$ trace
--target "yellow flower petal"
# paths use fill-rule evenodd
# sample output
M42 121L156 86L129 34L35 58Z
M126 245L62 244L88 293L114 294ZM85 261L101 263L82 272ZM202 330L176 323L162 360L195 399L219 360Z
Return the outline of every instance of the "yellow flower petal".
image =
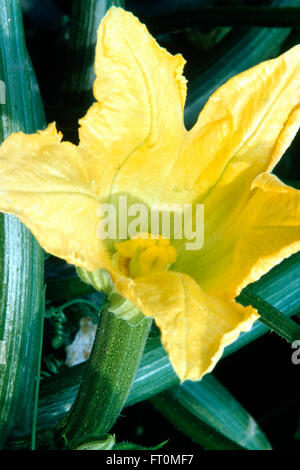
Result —
M185 131L183 123L183 109L186 92L185 80L181 75L185 61L181 55L173 56L159 46L144 26L132 14L121 9L112 7L101 22L98 33L95 61L96 80L94 86L94 94L97 101L80 121L80 147L89 153L97 155L99 159L99 165L97 169L97 180L102 199L105 200L111 193L130 192L139 195L138 188L144 192L149 184L149 194L153 193L153 186L156 178L156 188L164 180L163 167L169 167L171 160L178 151L178 145ZM123 174L119 182L119 173Z
M243 286L259 277L284 257L299 249L299 192L285 186L269 173L289 145L299 126L300 116L300 45L278 58L261 64L231 79L213 95L201 113L194 128L188 133L183 125L183 110L186 92L185 79L181 76L185 60L179 55L173 56L160 47L133 15L118 8L112 8L101 23L99 30L95 66L97 79L94 88L96 102L80 122L80 143L78 147L62 140L53 125L34 135L15 134L6 140L0 149L0 209L17 215L28 227L47 251L91 272L101 267L109 270L117 290L147 315L153 316L162 331L162 339L174 367L181 379L197 380L212 369L226 345L235 340L240 332L250 328L257 315L253 309L240 307L233 299ZM149 275L140 277L139 253L135 252L136 259L127 262L129 245L114 245L115 240L108 241L112 250L109 254L97 234L97 212L99 202L117 202L118 194L127 194L129 203L142 202L150 208L154 204L185 203L203 203L205 207L205 227L204 248L196 252L184 250L185 240L175 240L170 250L162 242L157 245L158 261L153 268L175 270L161 273L149 269L153 249L143 265ZM138 241L139 249L143 250L144 241ZM132 268L135 279L128 277Z
M299 251L300 247L300 191L290 187L281 182L274 174L261 174L252 182L253 194L243 214L243 226L241 226L239 240L235 250L231 271L226 281L228 291L236 295L248 284L255 281L285 258Z
M135 279L135 281L128 282L123 278L114 278L116 288L123 295L137 305L145 315L153 316L162 333L162 342L170 358L172 365L182 382L186 379L195 380L200 380L203 375L211 371L223 353L224 347L235 341L241 332L249 330L259 314L251 307L245 308L235 302L230 302L221 297L217 298L204 292L193 279L186 275L169 271Z
M45 250L74 264L92 270L110 265L108 257L102 244L97 235L97 211L99 204L95 195L91 190L87 162L83 159L76 146L66 142L60 142L62 136L56 132L55 125L51 124L47 129L36 134L26 135L21 132L8 137L0 148L0 210L4 212L13 213L30 229Z
M202 202L211 196L211 191L217 184L226 195L226 186L232 190L235 185L237 190L247 189L255 177L262 172L272 170L290 144L300 126L300 44L279 57L262 63L234 77L228 81L213 94L200 114L196 124L189 134L189 142L186 146L183 158L177 160L169 176L172 187L184 192L184 202ZM167 197L168 187L163 192L163 198ZM222 199L219 194L219 201L215 195L214 201L220 203Z
M182 174L187 178L185 198L187 202L200 203L204 204L204 246L199 252L188 252L184 250L185 239L174 243L178 253L178 258L172 269L188 273L199 282L202 287L216 294L225 293L230 284L230 297L239 290L232 287L240 285L240 274L238 268L232 269L242 229L246 218L246 209L252 196L251 185L260 173L271 170L289 145L300 126L300 46L296 46L278 58L263 63L231 79L212 96L202 112L196 125L190 133L191 144L185 148L190 158L190 164L178 169L178 177L183 182ZM297 251L296 244L283 255L285 251L278 252L277 263L285 256ZM264 213L259 210L259 202L251 208L258 218L264 219ZM255 250L258 257L259 247L253 240L253 246L249 243L246 250ZM280 238L282 231L279 223L272 236ZM252 257L249 251L245 251L240 256L241 261ZM176 174L170 174L170 180L176 185ZM282 216L286 209L282 206Z
M283 184L275 175L265 173L258 176L254 181L248 199L239 213L228 214L228 225L220 225L211 236L207 236L204 248L199 253L187 252L174 264L174 269L187 272L206 290L215 295L225 295L232 299L240 292L241 288L258 279L275 265L285 258L298 251L300 247L300 191ZM237 197L236 193L232 193L231 198ZM226 206L226 199L222 207ZM220 209L216 208L217 214ZM209 219L206 224L209 226Z

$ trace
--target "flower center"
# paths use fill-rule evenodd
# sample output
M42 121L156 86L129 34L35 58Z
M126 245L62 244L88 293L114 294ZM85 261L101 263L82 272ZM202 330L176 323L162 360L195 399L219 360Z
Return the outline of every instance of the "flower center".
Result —
M170 245L170 240L159 236L157 239L151 238L151 234L142 234L129 240L114 244L117 251L115 257L115 261L119 270L126 275L133 278L159 272L165 271L176 261L177 255L176 249Z

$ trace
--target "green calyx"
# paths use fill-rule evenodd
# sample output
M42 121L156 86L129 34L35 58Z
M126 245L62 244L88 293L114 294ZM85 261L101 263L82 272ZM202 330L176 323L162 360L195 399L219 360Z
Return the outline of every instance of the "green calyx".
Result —
M96 290L106 294L109 305L108 307L110 312L114 313L116 317L127 321L131 326L135 326L145 318L143 314L134 303L127 299L117 292L108 271L104 269L97 270L92 273L87 271L82 268L77 268L77 273L81 280L88 284L92 285Z

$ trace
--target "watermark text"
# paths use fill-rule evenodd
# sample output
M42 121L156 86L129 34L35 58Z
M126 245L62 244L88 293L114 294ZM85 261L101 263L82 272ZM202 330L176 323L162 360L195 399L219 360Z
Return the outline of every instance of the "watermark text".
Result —
M157 239L161 234L163 238L178 240L185 239L185 250L200 250L204 244L204 204L184 204L183 207L178 204L169 204L153 205L150 209L144 204L140 203L128 204L128 199L126 194L118 197L118 204L113 204L105 203L98 207L97 214L101 219L97 227L97 234L100 239L121 240L125 240L139 235L145 237L151 234L151 238Z

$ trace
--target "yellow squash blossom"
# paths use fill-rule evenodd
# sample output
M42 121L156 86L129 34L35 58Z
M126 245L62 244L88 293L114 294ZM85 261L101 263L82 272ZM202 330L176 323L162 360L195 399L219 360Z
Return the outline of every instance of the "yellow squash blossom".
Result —
M161 330L163 344L180 379L197 380L212 369L222 354L224 347L235 340L241 331L249 330L259 315L252 307L244 308L234 300L243 287L259 278L284 258L298 251L300 243L300 195L298 191L284 184L270 173L291 142L298 129L300 118L300 46L295 47L276 59L267 61L233 78L214 93L200 114L196 125L188 132L184 126L183 113L186 95L186 81L182 75L185 61L181 55L172 55L158 45L145 28L132 14L113 6L100 23L96 50L94 94L96 101L80 121L79 146L61 141L62 137L53 124L33 135L13 134L0 146L0 210L15 214L32 232L46 251L90 272L103 268L109 271L117 291L136 305L145 315L153 317ZM99 238L99 204L116 203L117 196L126 194L131 202L142 202L148 207L164 204L204 204L204 247L196 251L185 250L185 240L170 239L144 240L140 238L109 242Z

